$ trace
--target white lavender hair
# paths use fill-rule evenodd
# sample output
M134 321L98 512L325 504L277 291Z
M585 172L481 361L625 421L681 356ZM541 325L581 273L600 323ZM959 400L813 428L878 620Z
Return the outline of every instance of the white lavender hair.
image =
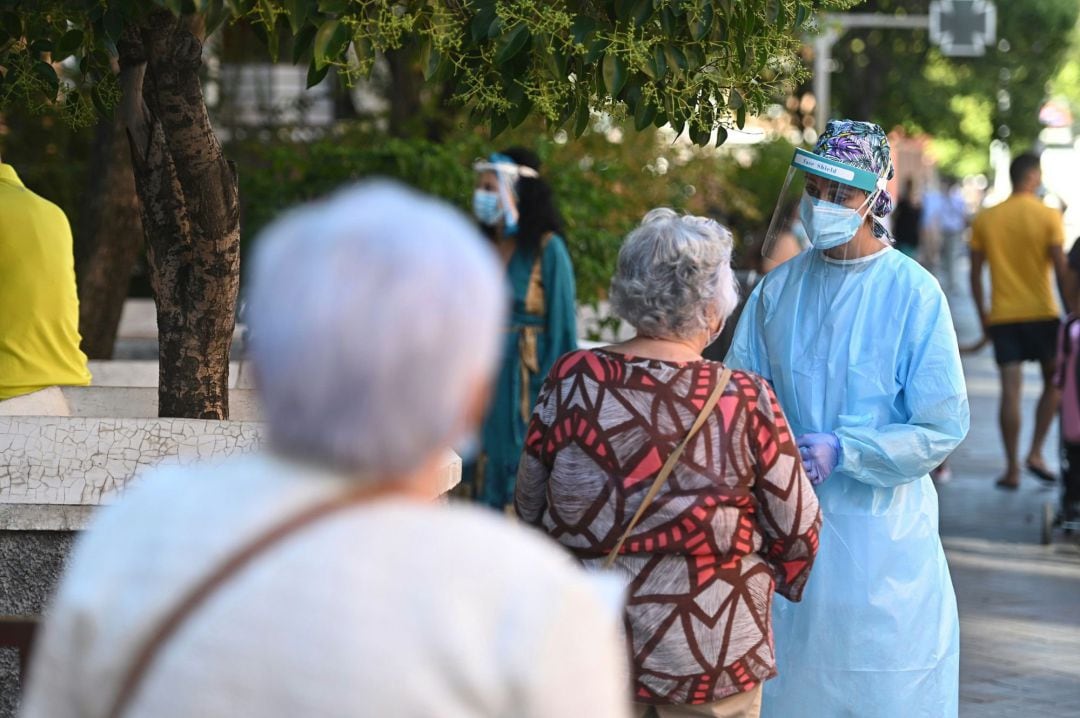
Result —
M262 233L253 262L249 300L251 351L271 447L287 455L318 462L374 478L413 469L465 429L465 417L478 385L491 376L499 356L499 340L506 302L503 276L496 257L471 220L448 204L384 179L344 189L327 199L299 207L285 214Z
M737 306L738 290L731 266L732 238L730 232L714 220L691 215L679 215L669 208L656 208L647 213L639 226L628 234L619 252L616 271L611 284L610 299L614 312L643 335L666 338L688 338L712 329L717 319L725 322Z

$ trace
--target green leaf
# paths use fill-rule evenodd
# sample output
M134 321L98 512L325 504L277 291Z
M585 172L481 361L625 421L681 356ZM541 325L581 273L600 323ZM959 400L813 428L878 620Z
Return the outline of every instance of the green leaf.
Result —
M783 11L782 3L781 0L766 0L766 18L769 23L782 25L783 24L780 19Z
M706 63L706 56L701 44L688 45L686 54L688 63L688 68L690 72L694 72Z
M726 141L728 137L728 131L724 126L720 125L716 127L717 136L716 145L718 147L722 146Z
M298 35L303 27L304 28L312 9L312 0L285 0L285 6L287 13L290 26L294 35Z
M31 69L32 73L46 84L45 94L46 98L51 101L56 99L59 89L59 79L52 65L46 62L40 61L34 63Z
M568 58L561 50L557 49L553 42L549 41L543 44L549 49L544 54L548 72L555 78L561 80L565 80L568 76Z
M653 14L654 8L652 0L636 0L630 13L630 18L637 27L642 27Z
M741 94L737 89L733 88L729 91L728 102L728 106L735 110L743 105L743 99Z
M795 19L795 28L801 27L806 20L809 14L809 12L805 6L800 4L797 9Z
M689 25L692 38L696 41L702 40L709 32L711 28L714 15L713 9L711 3L706 3L702 8L701 12L696 16L690 16Z
M320 83L326 76L330 68L329 63L318 68L314 56L309 65L306 82L306 87L310 88Z
M348 46L350 37L347 26L338 20L326 20L318 30L314 39L313 58L317 70L323 69L340 58Z
M575 123L573 129L574 138L580 137L588 127L591 116L589 104L589 99L587 94L582 94L578 101L578 105L575 117Z
M319 11L325 13L335 15L339 15L348 11L350 4L350 0L319 0L318 7Z
M488 31L496 17L496 13L494 5L490 5L480 9L470 22L470 32L474 43L480 42L488 37Z
M746 120L746 108L745 104L737 108L736 115L736 125L740 130L744 128Z
M663 31L665 36L669 39L675 36L676 31L677 19L675 14L671 7L666 6L661 11L660 18Z
M519 53L523 48L531 36L527 27L523 24L518 24L500 38L498 50L495 57L495 63L499 65L505 64Z
M587 40L595 30L597 26L597 22L588 16L579 15L574 21L571 27L571 35L575 44L585 45Z
M72 29L65 33L57 42L53 50L53 60L58 62L70 56L82 45L84 37L83 31L78 29Z
M292 60L294 64L298 64L307 54L311 50L317 30L316 26L308 25L301 29L299 33L293 38Z
M490 137L493 139L503 132L508 127L509 122L506 116L500 113L493 111L490 118Z
M711 140L711 131L706 127L698 125L691 125L688 133L691 139L696 145L703 146L707 146Z
M653 63L656 69L656 79L661 80L667 75L667 67L666 54L663 47L660 45L655 45L653 53Z
M599 61L610 45L610 41L606 39L597 39L592 42L584 59L585 65L591 65Z
M603 72L604 84L609 95L613 98L617 96L626 83L628 75L625 61L619 56L609 52L604 58L603 63Z
M35 40L30 44L29 49L31 53L36 54L51 52L53 48L52 42L46 38Z
M442 53L437 49L432 47L432 43L429 42L424 45L424 50L421 55L421 65L423 72L424 80L429 81L437 74L442 62Z
M533 107L532 101L528 98L524 98L515 102L514 106L507 112L507 117L510 127L517 127L528 117Z
M684 54L679 48L673 45L670 45L665 48L665 53L668 65L672 70L674 74L678 75L680 71L685 72L688 67L688 63Z
M634 123L636 131L641 131L648 127L653 121L656 115L656 107L643 101L638 103L634 111Z

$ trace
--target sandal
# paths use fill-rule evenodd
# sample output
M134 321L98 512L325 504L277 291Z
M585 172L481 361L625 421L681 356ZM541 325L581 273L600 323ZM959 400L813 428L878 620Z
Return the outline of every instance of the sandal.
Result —
M1006 482L1003 477L995 482L995 487L1002 490L1011 491L1017 491L1019 488L1019 483L1014 483Z
M1029 462L1025 465L1025 469L1032 474L1045 483L1052 484L1056 483L1058 478L1057 476L1046 469Z

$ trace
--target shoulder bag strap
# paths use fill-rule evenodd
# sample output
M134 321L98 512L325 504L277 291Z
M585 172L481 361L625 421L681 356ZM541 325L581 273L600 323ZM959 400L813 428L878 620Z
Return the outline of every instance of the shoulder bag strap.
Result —
M124 675L110 709L105 715L111 718L122 718L155 658L166 643L207 600L255 559L284 540L324 518L369 501L377 496L392 493L396 487L392 484L362 486L314 505L272 526L230 554L188 592L159 622L140 647Z
M694 423L685 437L676 447L668 457L641 504L615 546L607 556L603 568L611 568L619 552L627 539L670 475L689 442L706 422L730 380L732 369L725 368L721 374L718 382L702 408Z

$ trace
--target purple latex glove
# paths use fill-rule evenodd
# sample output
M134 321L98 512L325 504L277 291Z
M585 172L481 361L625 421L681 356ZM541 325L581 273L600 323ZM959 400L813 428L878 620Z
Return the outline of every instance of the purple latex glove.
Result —
M839 461L841 449L838 437L832 433L812 433L797 437L796 443L811 483L816 486L824 482L836 467Z

